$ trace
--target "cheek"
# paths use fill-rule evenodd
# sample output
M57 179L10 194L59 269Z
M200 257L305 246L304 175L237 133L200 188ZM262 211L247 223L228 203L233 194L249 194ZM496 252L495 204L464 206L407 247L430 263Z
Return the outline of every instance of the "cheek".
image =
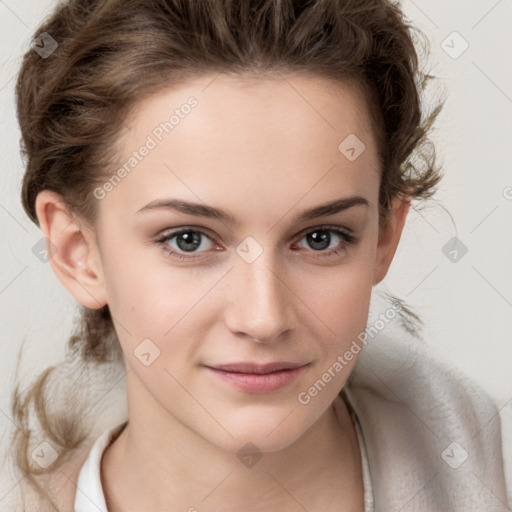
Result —
M316 272L314 277L310 275L301 282L301 294L306 305L318 315L319 319L329 330L338 344L344 340L360 333L366 326L373 285L373 277L375 261L375 246L368 242L357 248L346 263L330 268L322 276Z
M193 350L193 333L200 331L199 319L206 321L204 310L205 299L219 280L219 272L166 265L163 255L158 261L150 260L142 253L137 256L135 252L126 257L115 257L115 252L111 252L113 257L106 261L105 270L105 279L110 309L123 350L127 356L133 356L133 352L143 340L150 339L163 353L170 349L175 353L181 350ZM187 339L189 343L184 344L182 339Z
M213 268L166 264L165 255L156 247L141 246L121 249L115 244L105 248L104 269L110 310L115 320L116 328L125 354L131 354L144 339L151 339L163 352L170 348L174 351L188 350L192 354L199 332L205 335L222 314L222 304L226 303L226 289L222 278L224 271ZM341 350L363 331L366 325L372 287L375 252L373 238L367 236L349 254L346 260L337 265L327 266L303 265L289 271L283 281L290 279L289 287L299 299L296 314L304 317L305 327L316 340L323 340L324 350L330 353ZM182 343L184 337L188 340L187 344Z
M329 365L336 360L337 356L345 353L354 342L358 343L358 337L365 329L367 322L371 293L371 286L369 282L365 283L360 280L354 275L334 281L328 293L319 298L317 309L323 328L318 331L318 336L323 333L321 340L324 359L324 364Z

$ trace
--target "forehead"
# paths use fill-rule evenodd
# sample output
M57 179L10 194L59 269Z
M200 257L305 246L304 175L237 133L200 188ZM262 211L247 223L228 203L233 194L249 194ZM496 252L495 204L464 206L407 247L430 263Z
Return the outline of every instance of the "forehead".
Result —
M182 110L190 97L196 98L198 104L186 124L191 128L210 127L204 126L213 121L217 124L217 129L208 133L208 138L229 136L234 141L237 133L227 131L234 126L243 127L246 131L252 129L263 135L277 126L287 125L287 131L280 134L283 139L290 133L335 132L340 136L348 129L352 129L368 139L373 129L362 89L354 80L341 83L321 76L297 72L293 74L276 74L254 75L222 74L201 76L164 88L134 105L125 124L128 130L121 142L121 147L134 143L156 128L158 124L169 120L174 112ZM173 135L180 135L176 130Z
M242 186L244 191L263 194L268 191L270 201L273 190L297 198L312 191L320 181L323 190L344 185L349 193L361 193L364 186L378 179L377 150L363 93L354 83L337 83L321 77L295 74L254 77L229 76L221 74L201 77L161 90L136 104L126 121L127 128L118 140L117 151L118 158L112 170L125 166L125 176L109 196L109 201L131 200L133 212L158 196L183 194L196 200L204 196L213 197L222 193L239 193Z

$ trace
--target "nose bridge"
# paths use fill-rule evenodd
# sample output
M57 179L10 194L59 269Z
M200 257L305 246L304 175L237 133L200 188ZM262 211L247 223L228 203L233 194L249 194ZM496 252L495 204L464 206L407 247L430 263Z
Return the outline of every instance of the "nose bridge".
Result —
M274 252L270 249L261 250L259 255L254 259L254 246L249 249L253 257L246 257L243 252L239 252L240 256L236 261L231 277L234 281L232 288L234 295L232 299L232 308L228 321L228 325L233 332L244 333L258 341L265 342L271 342L291 327L291 310L290 293L280 273L280 267ZM240 244L239 250L244 248L243 244Z

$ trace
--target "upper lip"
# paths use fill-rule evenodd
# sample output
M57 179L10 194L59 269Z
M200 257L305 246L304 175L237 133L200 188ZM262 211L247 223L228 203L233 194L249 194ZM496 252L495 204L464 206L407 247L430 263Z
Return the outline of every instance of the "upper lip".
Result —
M236 363L232 363L212 366L208 367L222 371L238 373L266 374L278 371L293 369L305 366L305 363L285 362L273 362L265 364L260 364L249 362L240 362Z

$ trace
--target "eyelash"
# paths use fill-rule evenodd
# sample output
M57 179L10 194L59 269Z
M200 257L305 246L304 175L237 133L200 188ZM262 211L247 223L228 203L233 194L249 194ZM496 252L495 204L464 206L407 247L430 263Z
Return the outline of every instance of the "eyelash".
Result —
M320 256L314 258L334 258L347 249L348 246L355 244L357 240L354 235L335 227L322 226L310 230L303 234L299 241L306 236L319 231L323 231L333 233L342 239L338 247L329 251L321 250L312 252L325 253ZM211 237L205 231L189 227L161 234L155 241L166 253L182 261L190 261L204 258L200 256L191 256L185 255L170 248L167 242L184 233L194 233L203 235L213 241Z

